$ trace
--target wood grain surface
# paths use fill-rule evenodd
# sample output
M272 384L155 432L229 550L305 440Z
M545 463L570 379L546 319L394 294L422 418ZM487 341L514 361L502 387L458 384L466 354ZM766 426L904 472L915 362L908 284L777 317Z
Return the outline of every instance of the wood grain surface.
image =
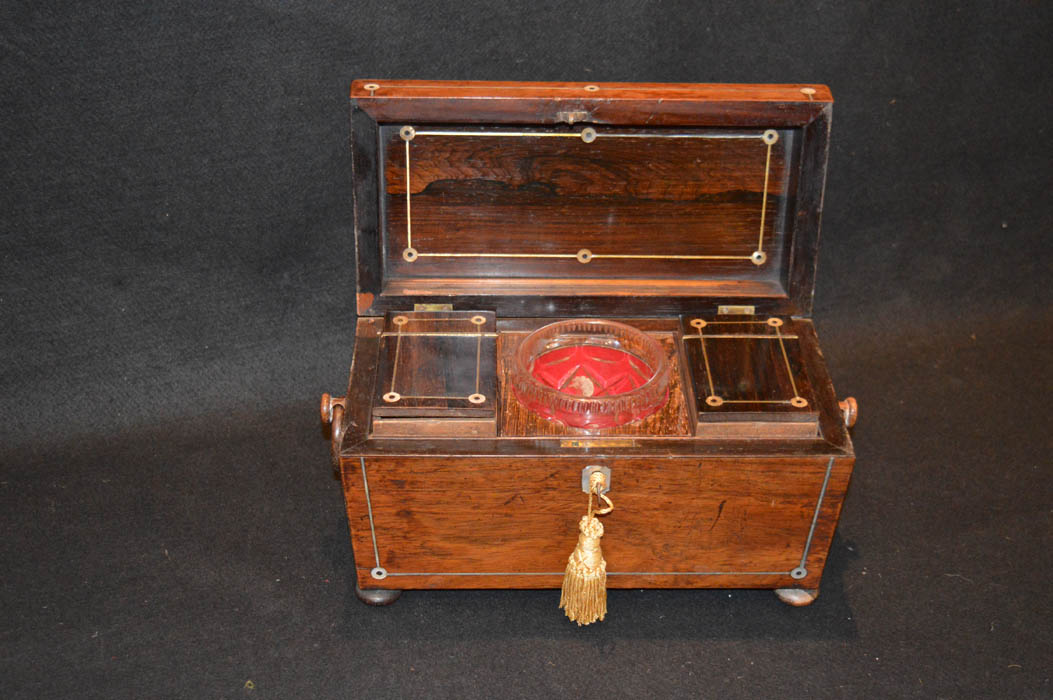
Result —
M753 302L761 312L801 316L810 313L832 102L826 87L803 85L692 85L387 81L356 81L352 91L352 109L359 313L372 315L455 298L465 306L491 309L502 315L702 313L717 299ZM760 140L654 139L606 138L611 134L759 135L769 128L777 132L765 189L766 148ZM431 131L579 132L588 127L601 135L589 144L578 138L507 138L427 134ZM757 248L764 191L764 262L758 266L745 259L671 259L670 255L748 256ZM536 255L572 256L584 248L596 255L662 255L666 258L629 259L596 257L584 265L572 257L540 258ZM406 144L397 132L408 124L421 132L410 141L410 216L406 203ZM409 262L402 257L410 242L407 217L414 228L413 248L423 255ZM528 257L474 257L496 253ZM459 257L428 257L435 252Z
M704 426L714 435L712 424L759 422L765 423L780 422L797 424L784 427L778 434L783 436L810 437L818 433L818 412L810 380L802 360L802 343L798 330L802 324L794 320L771 317L781 325L777 328L767 322L769 317L684 316L682 320L685 352L694 387L700 427ZM799 397L807 403L803 406L796 406L785 402ZM753 436L762 437L768 428L760 424ZM713 396L719 397L724 403L714 406L706 400ZM690 324L699 322L707 324L699 329ZM738 426L738 434L744 434L745 426Z
M576 541L576 524L586 505L580 486L580 469L596 460L566 457L549 459L425 458L348 459L343 462L343 481L360 585L365 588L416 588L557 587L566 561ZM603 519L606 533L602 541L612 587L660 586L665 587L817 587L851 469L851 459L834 460L806 560L807 577L794 580L788 573L801 564L830 458L674 460L657 456L645 459L604 459L597 462L610 467L614 511ZM381 581L368 573L378 564L372 551L375 532L380 565L393 575Z
M467 311L443 312L405 312L389 313L385 319L373 403L373 416L457 417L494 418L496 403L496 324L493 312ZM398 401L390 402L383 398L391 391L400 394ZM473 403L467 397L479 393L484 399L482 403ZM473 316L483 320L481 324L472 323ZM400 325L394 320L405 321Z
M601 444L591 444L583 453L607 456L613 453L627 456L659 453L689 457L726 456L792 456L853 455L852 444L811 323L806 319L794 319L794 330L799 337L801 362L810 381L815 400L812 404L819 415L819 430L817 435L789 439L782 432L712 435L700 430L695 436L656 437L642 434L634 436L630 444L622 442L605 447ZM380 318L361 318L358 322L356 346L349 381L343 443L339 447L341 456L456 455L555 456L572 453L560 435L541 435L525 437L510 435L480 437L470 440L443 438L430 431L411 441L390 435L371 435L371 409L374 399L383 323ZM628 318L620 316L613 318L651 332L674 333L679 326L679 318ZM498 333L526 332L557 319L530 317L498 320ZM687 365L682 357L678 359L682 367ZM691 379L684 384L690 390Z
M784 131L771 149L770 167L760 130L749 130L747 139L665 139L652 130L646 139L600 137L588 144L579 138L418 135L409 144L412 235L407 232L405 143L394 125L380 129L385 146L385 229L388 240L386 262L390 278L440 276L483 277L562 277L611 279L654 278L691 279L724 278L778 282L784 254L788 158L793 149L793 131ZM573 257L581 248L600 255L664 255L739 256L738 260L626 259L597 257L585 266ZM414 250L428 254L565 254L566 258L420 257L409 263L401 257L411 238ZM763 218L765 264L758 266L747 259L758 247ZM642 134L641 130L608 132Z
M497 337L484 374L494 380L486 415L471 415L471 406L421 404L390 411L381 404L395 352L379 318L360 318L345 409L333 425L360 585L364 589L522 587L558 587L585 505L579 471L592 463L611 467L615 511L604 518L609 587L718 587L817 588L852 469L854 451L810 320L833 99L822 85L732 85L443 82L367 80L354 82L351 95L358 312L369 317L434 302L495 312ZM503 386L504 359L516 336L569 315L624 319L660 336L676 366L670 401L662 412L613 434L583 435L525 412ZM714 339L714 363L700 374L697 352L679 344L680 314L712 318L719 304L753 305L759 315L783 317L787 356L769 339ZM463 378L461 341L426 340L408 343L407 386L444 392ZM758 266L746 259L542 258L537 255L574 255L583 248L595 255L750 255L763 229L765 261ZM704 402L711 379L727 400L771 401L800 395L808 406L715 409ZM779 136L770 151L758 139L607 138L616 134L759 135L772 128ZM560 137L506 137L427 134L468 129L578 134ZM415 128L407 170L402 126ZM411 224L416 260L402 257L411 235ZM584 128L600 134L591 143L579 138ZM378 565L391 575L379 580L369 573ZM802 564L808 571L798 579L789 573Z
M354 80L350 96L354 104L378 121L418 120L431 123L446 121L478 123L567 123L569 114L584 113L584 117L574 120L602 124L665 126L718 126L745 125L796 126L808 123L820 111L833 103L829 88L815 84L787 85L602 83L595 84L577 83L531 83L527 82L371 80Z

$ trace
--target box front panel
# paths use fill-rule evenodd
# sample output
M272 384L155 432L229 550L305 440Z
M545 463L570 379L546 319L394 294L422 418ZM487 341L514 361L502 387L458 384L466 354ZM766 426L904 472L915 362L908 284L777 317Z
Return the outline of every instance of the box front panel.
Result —
M343 480L360 587L365 588L558 588L567 559L577 540L577 523L587 505L581 486L581 468L595 464L611 468L611 497L617 508L602 519L606 532L602 542L611 587L817 587L851 470L852 458L609 458L554 457L550 458L352 458L343 460Z

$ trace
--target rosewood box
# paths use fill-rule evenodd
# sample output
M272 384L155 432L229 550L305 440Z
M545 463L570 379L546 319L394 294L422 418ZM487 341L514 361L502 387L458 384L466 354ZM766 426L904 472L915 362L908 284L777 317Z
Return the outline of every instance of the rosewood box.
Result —
M582 514L602 514L602 551L607 588L769 588L793 606L815 600L855 457L847 428L856 420L855 400L837 401L810 318L832 111L831 92L823 85L743 85L354 81L351 100L357 325L347 396L322 398L322 417L332 432L332 458L342 480L360 598L375 605L392 602L404 588L560 588L580 550L591 552Z

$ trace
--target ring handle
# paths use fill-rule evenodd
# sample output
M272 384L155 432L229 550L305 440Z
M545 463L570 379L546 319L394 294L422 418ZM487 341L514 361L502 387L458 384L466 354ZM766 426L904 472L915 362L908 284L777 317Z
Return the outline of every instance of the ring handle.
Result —
M321 397L320 406L320 415L323 426L328 426L336 424L335 417L335 408L339 407L346 410L346 397L333 397L327 393L323 393Z
M850 396L839 402L839 406L846 427L850 428L854 426L858 418L859 409L857 400Z
M323 426L329 427L331 436L331 454L334 467L339 467L339 453L344 433L344 417L346 406L346 397L333 397L327 393L323 393L320 402L320 415Z
M342 405L334 405L332 412L331 441L331 456L334 467L339 468L339 457L344 431L344 409Z

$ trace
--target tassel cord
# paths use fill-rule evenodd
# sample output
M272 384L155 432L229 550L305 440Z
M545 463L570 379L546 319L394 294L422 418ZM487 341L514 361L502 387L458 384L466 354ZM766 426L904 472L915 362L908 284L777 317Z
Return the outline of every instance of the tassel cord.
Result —
M587 514L579 522L580 533L577 545L568 560L559 607L564 610L568 618L580 626L603 620L606 614L606 563L603 558L600 543L604 528L596 516L607 514L614 509L613 503L602 491L606 483L603 473L597 472L590 475ZM592 498L595 493L598 507L594 510ZM606 507L600 507L600 501L606 502Z

